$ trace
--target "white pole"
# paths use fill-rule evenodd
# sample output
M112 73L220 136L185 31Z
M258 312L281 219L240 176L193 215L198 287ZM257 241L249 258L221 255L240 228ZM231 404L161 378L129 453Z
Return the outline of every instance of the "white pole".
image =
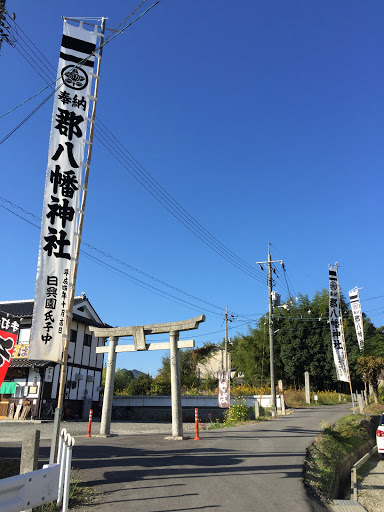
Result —
M65 470L64 488L63 501L63 505L62 512L67 512L68 510L69 495L70 481L71 464L72 454L72 450L75 443L74 438L67 434L67 448Z
M60 463L60 472L59 477L58 494L57 503L59 506L62 501L63 497L63 489L65 469L66 464L67 452L67 439L69 435L66 431L66 429L62 429L60 438L59 442L58 455L58 463Z
M65 435L68 433L64 427L61 431L60 436L58 448L58 452L57 463L59 464L61 463L62 455L62 447Z

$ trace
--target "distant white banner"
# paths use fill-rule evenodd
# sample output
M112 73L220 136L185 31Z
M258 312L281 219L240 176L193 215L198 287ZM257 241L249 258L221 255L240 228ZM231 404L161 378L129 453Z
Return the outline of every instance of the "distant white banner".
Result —
M71 25L65 21L59 61L57 87L62 84L55 93L50 137L48 163L46 176L34 306L29 358L60 362L62 357L63 339L66 329L69 298L76 241L76 234L81 193L82 175L90 95L97 37L96 33Z
M329 266L329 320L330 326L334 360L337 376L337 380L347 382L349 382L349 377L347 361L340 315L339 290L337 267Z
M230 371L218 371L218 407L223 408L230 408Z
M358 288L354 288L353 290L349 291L349 294L352 312L354 320L355 328L360 351L363 351L364 347L364 341L363 320L362 313Z

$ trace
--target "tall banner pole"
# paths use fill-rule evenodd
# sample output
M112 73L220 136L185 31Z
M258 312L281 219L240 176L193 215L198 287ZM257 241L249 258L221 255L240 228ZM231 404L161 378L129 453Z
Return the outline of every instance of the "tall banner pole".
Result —
M340 293L338 277L338 269L337 263L333 266L329 264L329 320L331 331L331 335L334 359L337 376L337 380L349 382L350 389L353 408L353 413L355 413L355 409L350 375L348 361L342 317Z
M338 296L340 308L340 322L341 334L343 342L344 350L345 354L345 358L347 370L349 382L351 397L352 402L353 414L355 414L355 406L351 381L347 352L343 323L341 304L340 295L340 291L339 282L338 285ZM338 269L337 264L337 262L335 265L337 269ZM338 274L338 270L337 271L337 275Z
M60 431L60 421L63 408L65 389L65 383L67 367L69 343L75 291L82 233L87 193L89 174L93 143L95 117L96 117L97 98L99 83L100 71L103 48L102 43L98 53L95 54L97 61L96 73L92 75L95 81L95 85L94 92L91 98L93 102L92 107L92 112L90 120L89 137L86 141L88 147L84 173L84 181L82 189L82 195L79 213L78 230L76 234L76 241L74 262L71 283L68 309L67 313L66 334L65 332L60 376L57 407L55 411L55 416L52 439L50 457L50 463L54 463L57 453L57 447ZM106 18L102 18L101 29L97 34L103 43Z
M364 339L363 320L361 307L359 293L359 288L356 286L355 288L349 291L350 302L351 306L352 313L354 320L355 329L360 352L362 352L364 348Z

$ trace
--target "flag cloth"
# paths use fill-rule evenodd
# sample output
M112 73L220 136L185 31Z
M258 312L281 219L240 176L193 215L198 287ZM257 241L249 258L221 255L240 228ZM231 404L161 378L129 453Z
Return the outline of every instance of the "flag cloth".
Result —
M218 407L223 408L230 408L230 371L218 371Z
M8 369L16 342L19 330L19 324L18 320L9 316L5 314L1 314L0 319L0 385L2 384Z
M72 275L74 262L85 149L85 141L87 134L87 122L95 56L97 33L71 25L65 20L61 46L52 119L46 176L34 306L30 345L29 358L60 362L62 357L63 343L66 328Z
M349 294L352 312L354 320L356 334L359 347L361 352L363 351L364 347L364 341L363 320L361 306L358 288L357 287L349 291Z
M337 380L347 382L349 382L349 375L347 363L346 354L340 315L339 290L337 267L329 266L329 321L331 330L331 334L333 353L337 376Z

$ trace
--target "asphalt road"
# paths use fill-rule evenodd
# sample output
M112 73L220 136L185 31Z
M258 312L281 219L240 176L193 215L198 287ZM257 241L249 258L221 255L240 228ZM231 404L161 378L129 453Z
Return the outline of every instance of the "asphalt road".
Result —
M308 499L302 481L303 466L306 448L321 429L320 420L332 423L349 412L349 405L343 404L335 406L298 409L291 415L274 420L236 428L201 431L201 441L194 441L192 437L184 441L174 441L164 440L164 434L133 434L107 438L76 438L72 467L80 469L82 481L92 488L94 498L91 504L81 507L79 511L111 512L122 511L149 512L204 511L263 511L304 512L325 510L320 504ZM44 457L48 454L48 442L43 440L41 452ZM8 443L2 443L3 453Z

